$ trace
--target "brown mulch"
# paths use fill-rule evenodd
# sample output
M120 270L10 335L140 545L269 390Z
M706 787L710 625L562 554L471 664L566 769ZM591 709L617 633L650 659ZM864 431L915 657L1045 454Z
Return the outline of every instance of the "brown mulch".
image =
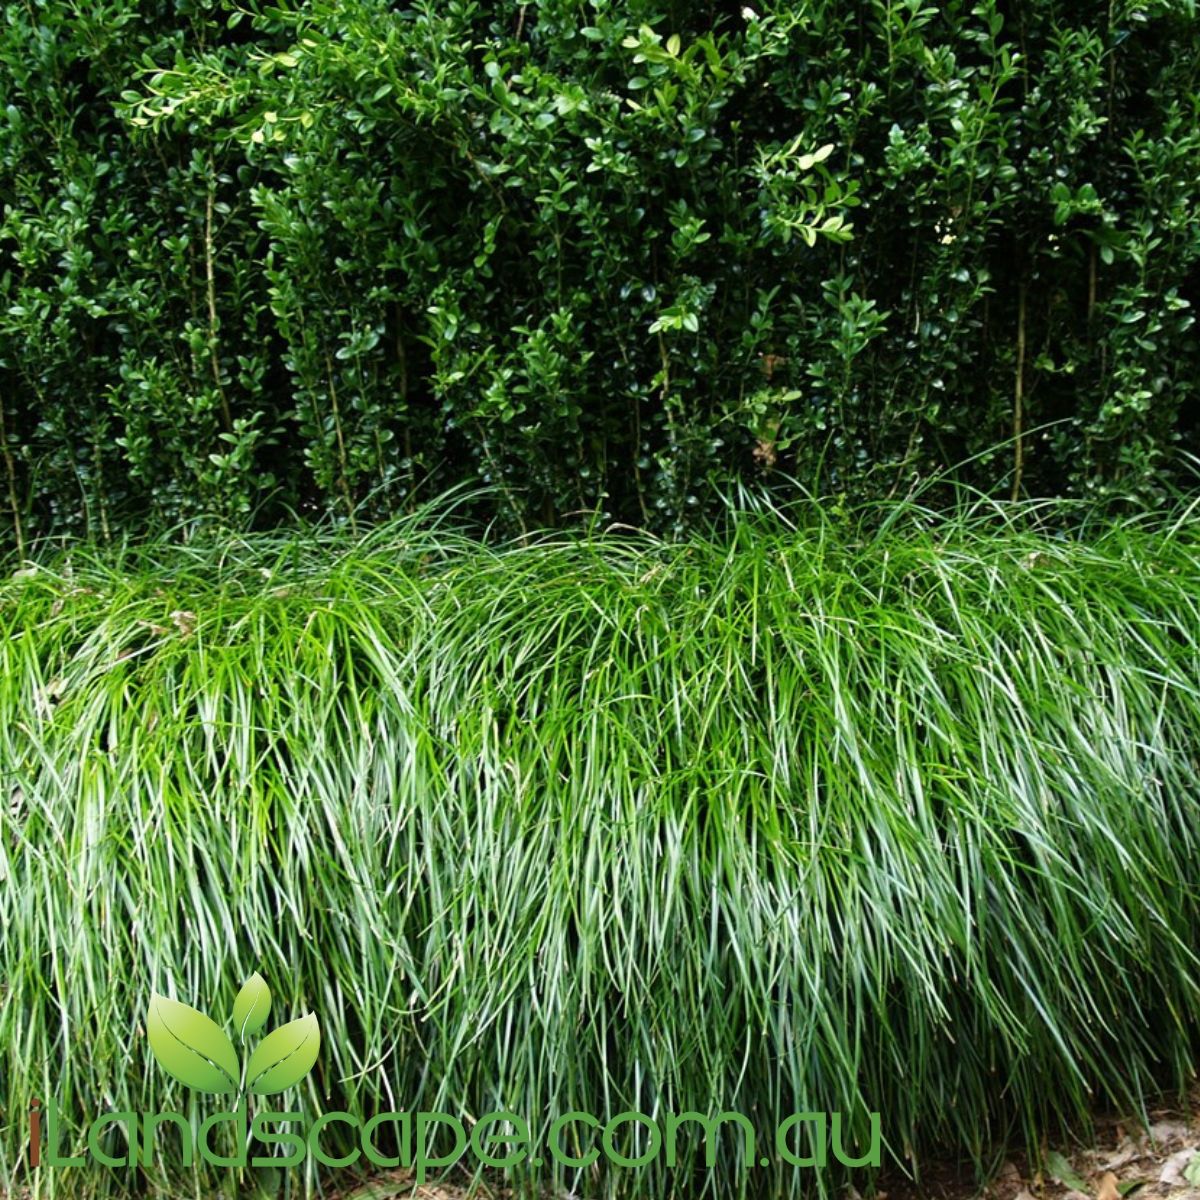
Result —
M919 1186L908 1180L892 1180L873 1200L1125 1200L1200 1200L1200 1090L1187 1109L1160 1107L1151 1111L1148 1129L1116 1119L1097 1120L1093 1144L1083 1147L1046 1145L1040 1166L1017 1154L1005 1162L992 1180L981 1189L967 1173L943 1165L924 1171Z

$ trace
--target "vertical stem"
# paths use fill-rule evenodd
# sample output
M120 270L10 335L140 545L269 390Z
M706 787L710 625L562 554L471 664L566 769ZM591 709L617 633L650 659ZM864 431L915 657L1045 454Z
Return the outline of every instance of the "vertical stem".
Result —
M15 466L9 444L3 403L0 399L0 446L2 450L5 467L8 499L10 507L19 556L23 558L25 551L25 541L16 486Z
M102 438L96 437L94 441L94 447L97 497L99 502L102 534L105 543L111 542L111 530L108 515L108 504L106 490L104 483L104 464Z
M633 467L634 482L643 523L648 524L649 516L640 466L640 460L642 444L642 435L640 410L641 406L640 395L635 394L633 399L632 414L634 440Z
M231 414L227 397L221 378L219 356L218 315L217 317L214 258L213 223L216 187L215 170L210 158L210 181L206 201L205 224L205 256L206 288L209 328L209 353L214 380L220 400L224 425L227 432L232 426Z
M411 430L412 423L408 405L408 394L409 388L407 355L405 350L399 305L397 307L396 342L396 351L400 372L399 390L400 394L400 407L404 422L403 437L405 459L408 463L408 494L406 498L406 507L410 513L414 508L413 495L415 488L415 471L413 461ZM381 453L380 471L382 478L383 466Z
M1024 461L1023 423L1024 419L1023 409L1024 395L1023 378L1026 350L1026 314L1027 304L1026 285L1023 281L1019 286L1016 372L1015 376L1013 418L1014 452L1014 478L1011 498L1014 502L1019 498L1022 480Z
M1107 122L1105 127L1106 133L1111 131L1114 109L1116 66L1116 56L1115 47L1112 42L1115 13L1115 0L1109 0L1107 19L1107 39L1109 46L1109 71L1107 95Z
M1097 256L1095 246L1093 243L1089 253L1088 276L1087 319L1089 326L1093 319L1097 296Z
M328 384L338 452L338 468L340 488L352 531L356 528L352 498L349 491L347 477L347 461L341 420L334 379L334 371L328 350L325 354Z
M678 439L675 418L671 410L670 387L670 360L664 337L660 331L657 336L661 365L661 386L660 399L666 419L671 455L672 485L678 487L680 477L678 462Z

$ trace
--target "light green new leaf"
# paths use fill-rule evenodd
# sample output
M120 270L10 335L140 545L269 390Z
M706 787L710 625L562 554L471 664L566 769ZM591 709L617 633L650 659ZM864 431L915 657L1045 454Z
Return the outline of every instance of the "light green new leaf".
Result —
M259 973L255 972L245 983L235 999L233 1010L234 1025L243 1043L247 1036L256 1034L263 1028L270 1011L272 1000L269 988Z
M270 1033L258 1046L251 1056L247 1069L247 1086L249 1091L261 1095L278 1092L300 1081L315 1063L320 1043L319 1025L314 1013L284 1025Z
M168 1074L191 1087L205 1092L222 1093L236 1090L239 1073L239 1061L235 1049L227 1036L209 1017L185 1004L153 993L147 1020L148 1039L156 1060Z

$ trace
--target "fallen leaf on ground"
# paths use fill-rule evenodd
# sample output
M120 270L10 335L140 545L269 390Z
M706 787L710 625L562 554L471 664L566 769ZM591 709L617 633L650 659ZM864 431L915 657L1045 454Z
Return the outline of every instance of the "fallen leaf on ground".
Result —
M1102 1170L1113 1171L1140 1157L1140 1152L1135 1145L1130 1144L1122 1148L1117 1154L1101 1164Z
M1184 1169L1196 1155L1197 1151L1194 1145L1173 1154L1164 1162L1158 1178L1158 1182L1173 1186L1185 1186L1188 1182L1184 1174Z

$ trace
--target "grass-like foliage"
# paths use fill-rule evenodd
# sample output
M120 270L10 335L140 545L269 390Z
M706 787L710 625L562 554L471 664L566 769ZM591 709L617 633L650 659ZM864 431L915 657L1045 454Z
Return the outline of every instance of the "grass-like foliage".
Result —
M877 1110L890 1156L957 1151L983 1165L1000 1138L1039 1135L1108 1103L1135 1109L1153 1088L1183 1083L1195 1063L1199 928L1200 540L1187 515L1055 533L1039 513L985 508L937 519L909 505L858 521L803 511L733 515L719 536L667 544L624 533L487 548L425 518L391 525L353 543L319 535L48 559L0 584L0 1037L4 1163L12 1185L30 1096L55 1097L73 1126L105 1109L216 1111L217 1099L189 1092L156 1069L141 1024L152 989L221 1014L253 970L269 981L281 1019L315 1009L324 1035L316 1070L275 1108L526 1112L537 1134L566 1111L742 1110L769 1134L776 1119L804 1109L845 1113L857 1133ZM561 1180L579 1192L651 1197L785 1194L801 1180L831 1189L840 1176L749 1165L731 1136L715 1172L681 1140L684 1169L609 1170ZM40 1188L115 1194L164 1183L169 1164L157 1171L41 1170ZM178 1173L174 1195L228 1194L232 1172Z

